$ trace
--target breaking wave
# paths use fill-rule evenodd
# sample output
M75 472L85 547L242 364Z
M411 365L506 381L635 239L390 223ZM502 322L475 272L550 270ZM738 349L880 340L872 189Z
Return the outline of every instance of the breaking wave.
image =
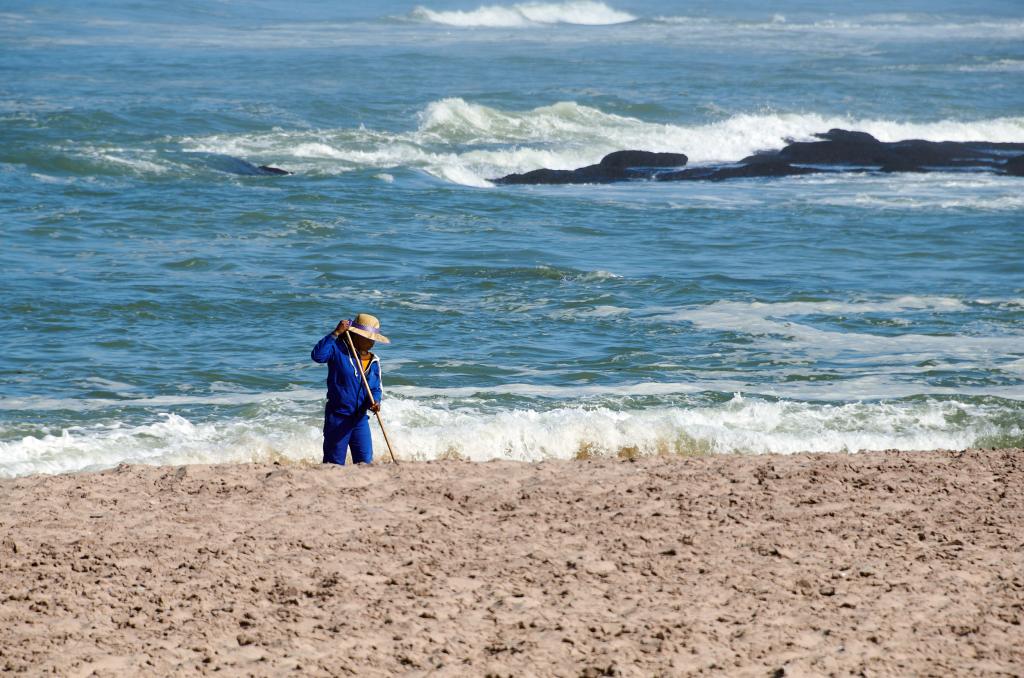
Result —
M472 11L437 11L418 6L411 14L414 19L442 25L460 27L523 27L556 24L589 25L612 25L634 21L636 17L614 9L603 3L589 0L576 0L562 3L541 3L537 2L518 4L508 6L496 5L482 6Z
M837 127L868 132L883 141L910 139L965 141L1024 142L1024 116L981 120L946 120L918 122L800 113L763 112L735 115L720 121L698 124L658 123L615 114L573 102L561 102L524 111L509 111L453 98L432 102L421 111L417 130L395 134L364 129L300 130L184 139L186 150L236 155L257 163L274 162L300 171L330 173L401 168L424 171L451 182L473 186L488 186L491 178L540 168L569 169L596 162L608 152L625 149L687 153L692 164L738 160L758 151L782 148L790 139L810 140L813 134Z
M528 461L606 456L689 455L719 453L776 453L878 450L960 449L973 446L1019 446L1024 444L1020 402L988 398L974 400L917 398L894 402L829 404L753 398L736 395L726 402L633 409L583 403L564 403L556 407L488 408L459 399L389 397L386 416L389 434L401 460L456 458L472 460L507 459ZM96 470L126 463L165 465L286 460L317 463L321 456L320 417L308 402L269 401L252 417L199 422L169 411L137 426L114 420L0 442L0 477ZM385 458L386 446L375 423L371 425L377 458Z

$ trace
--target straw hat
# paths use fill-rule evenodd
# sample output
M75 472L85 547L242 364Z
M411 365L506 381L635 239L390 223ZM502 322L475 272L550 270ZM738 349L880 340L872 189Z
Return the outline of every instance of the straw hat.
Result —
M364 313L358 313L354 320L350 321L349 331L366 338L379 342L387 344L391 341L379 332L380 326L380 322L375 316Z

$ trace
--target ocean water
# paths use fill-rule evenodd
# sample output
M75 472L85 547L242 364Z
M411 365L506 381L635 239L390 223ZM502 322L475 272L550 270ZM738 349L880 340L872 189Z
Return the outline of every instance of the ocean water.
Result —
M538 459L596 455L742 453L1024 446L1024 179L972 173L812 176L708 183L493 187L487 179L540 167L575 168L620 149L685 152L693 164L734 160L836 127L868 131L882 139L1024 141L1024 6L1015 0L831 3L592 1L227 2L7 0L0 19L0 476L79 471L130 462L157 464L319 458L325 368L309 361L309 349L340 320L363 310L378 315L394 344L380 348L386 392L383 416L400 458ZM294 176L242 176L239 161L287 168ZM378 458L386 449L374 422Z

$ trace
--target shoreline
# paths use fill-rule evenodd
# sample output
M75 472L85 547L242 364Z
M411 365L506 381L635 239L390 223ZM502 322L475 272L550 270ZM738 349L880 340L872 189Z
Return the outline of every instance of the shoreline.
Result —
M124 466L100 472L0 479L0 671L75 675L298 672L311 675L816 675L839 673L1015 675L1024 664L1024 449L665 457L517 462L438 461L337 468L299 464L236 464L171 467Z

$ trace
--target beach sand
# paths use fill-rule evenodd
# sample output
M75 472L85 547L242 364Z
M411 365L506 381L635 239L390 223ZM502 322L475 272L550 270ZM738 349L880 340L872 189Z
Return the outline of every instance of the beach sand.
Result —
M1014 675L1024 672L1024 450L882 453L477 463L450 461L346 468L295 465L125 466L99 473L0 480L0 672L56 673L63 676L188 674L623 676Z

